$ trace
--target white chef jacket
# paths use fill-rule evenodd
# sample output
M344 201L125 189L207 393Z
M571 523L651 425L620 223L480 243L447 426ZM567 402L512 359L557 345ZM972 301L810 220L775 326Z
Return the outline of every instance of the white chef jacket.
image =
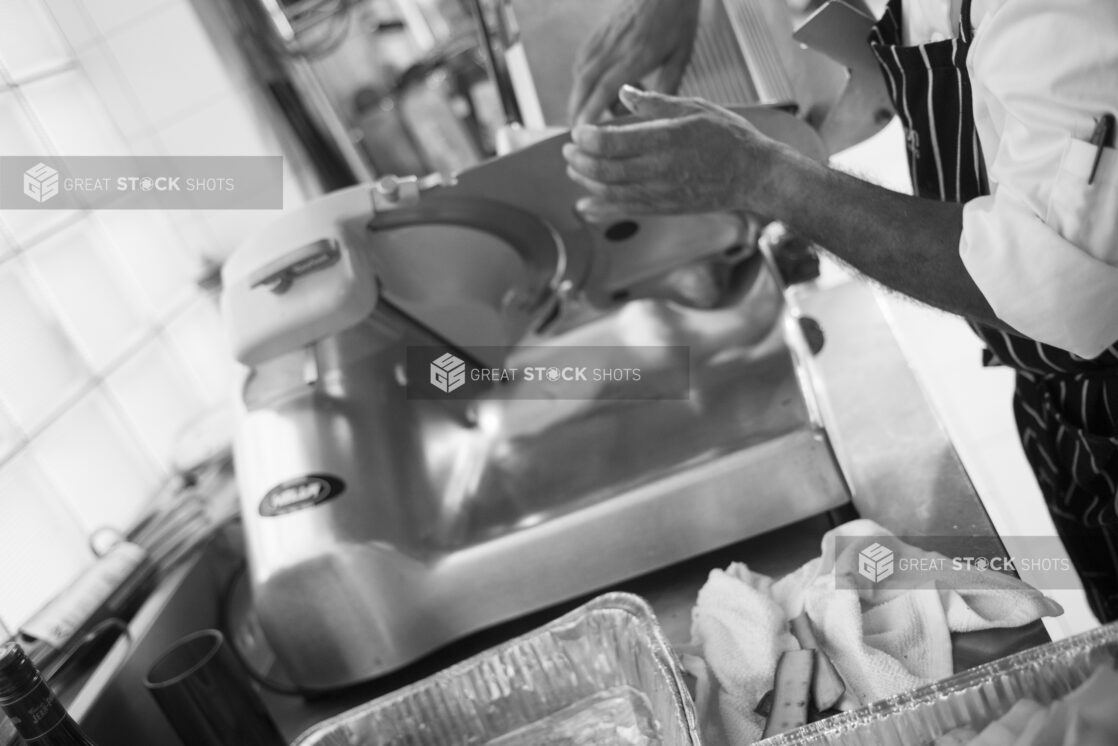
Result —
M967 269L999 318L1026 336L1092 359L1118 340L1118 151L1107 147L1092 185L1087 183L1097 150L1088 143L1097 120L1105 111L1118 115L1118 0L973 0L972 19L977 31L966 63L972 80L974 117L987 168L992 195L973 200L964 207L960 253ZM903 13L906 44L916 44L956 37L961 0L906 0Z

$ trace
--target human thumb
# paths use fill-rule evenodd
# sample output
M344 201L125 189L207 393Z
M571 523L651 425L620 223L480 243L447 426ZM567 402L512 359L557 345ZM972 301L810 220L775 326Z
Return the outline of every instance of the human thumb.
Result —
M623 104L634 114L642 117L654 119L673 118L685 116L696 113L699 109L690 100L667 95L656 92L641 90L629 85L625 85L620 89L619 97Z

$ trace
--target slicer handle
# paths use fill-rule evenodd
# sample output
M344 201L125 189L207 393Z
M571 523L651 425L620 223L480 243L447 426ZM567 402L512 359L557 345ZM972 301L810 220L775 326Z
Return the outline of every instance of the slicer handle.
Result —
M317 271L322 270L337 263L341 257L341 248L337 240L324 238L297 248L265 265L251 274L248 281L251 288L266 287L276 294L285 293L299 277Z

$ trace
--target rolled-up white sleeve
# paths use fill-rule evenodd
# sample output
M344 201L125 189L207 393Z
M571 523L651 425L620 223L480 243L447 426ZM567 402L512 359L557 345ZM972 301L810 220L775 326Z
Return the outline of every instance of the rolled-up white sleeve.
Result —
M972 81L975 119L991 185L991 195L971 201L965 206L960 251L965 266L999 318L1029 337L1090 359L1118 341L1118 151L1107 147L1090 184L1097 149L1089 143L1096 121L1106 112L1118 114L1118 0L1003 0L981 21L967 62Z

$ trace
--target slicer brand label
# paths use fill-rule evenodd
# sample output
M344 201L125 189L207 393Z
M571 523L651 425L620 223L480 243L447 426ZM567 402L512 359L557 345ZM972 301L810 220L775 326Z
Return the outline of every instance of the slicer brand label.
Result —
M265 495L259 507L259 514L265 517L276 516L316 506L340 495L345 490L345 483L340 479L331 475L313 474L285 481L273 488Z

